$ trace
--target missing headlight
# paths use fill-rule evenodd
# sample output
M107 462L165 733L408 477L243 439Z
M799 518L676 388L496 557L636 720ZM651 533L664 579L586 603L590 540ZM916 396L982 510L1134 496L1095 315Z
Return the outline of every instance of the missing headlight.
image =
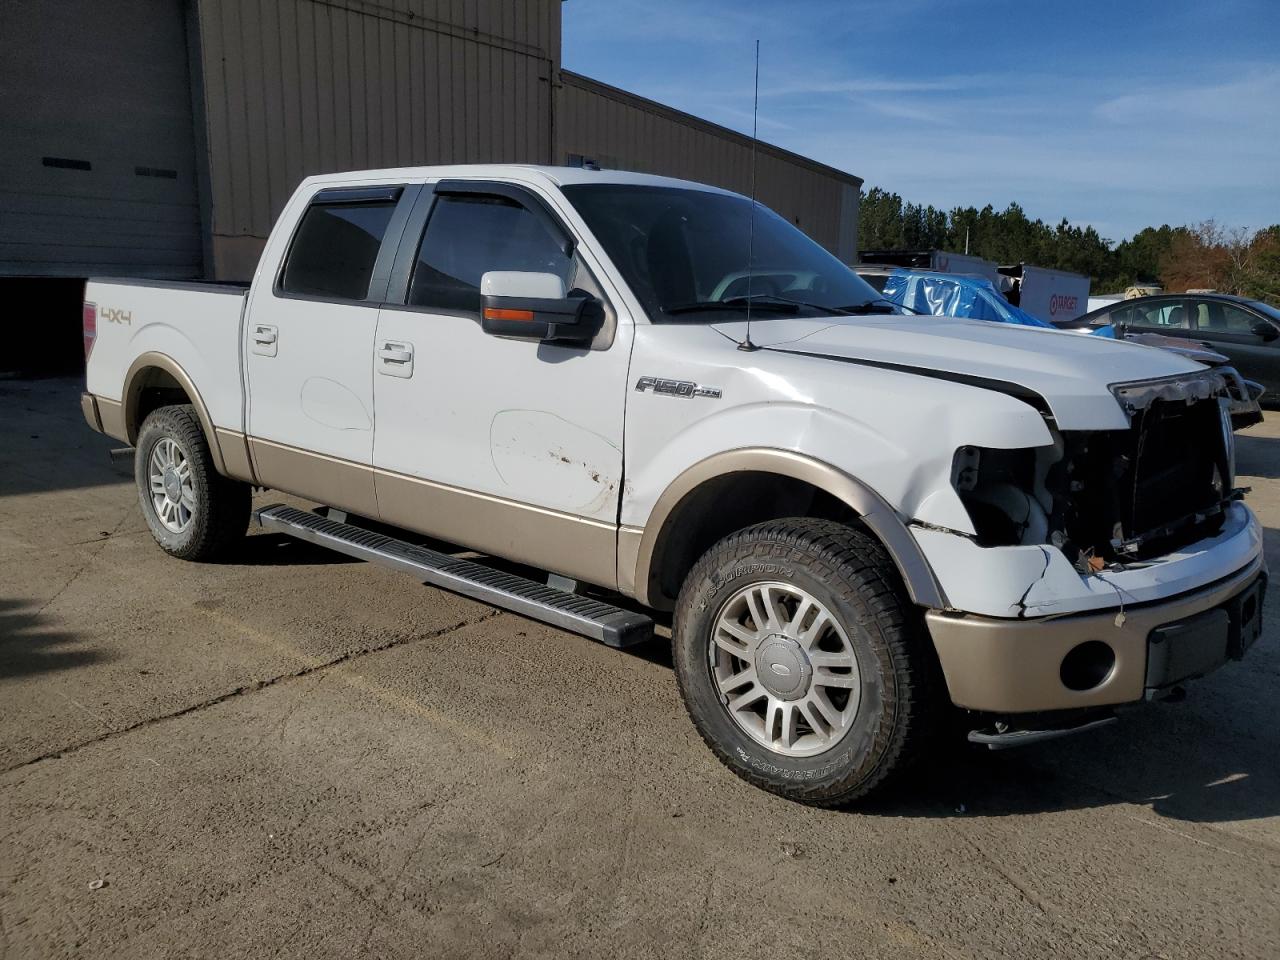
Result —
M953 459L952 482L974 525L978 544L982 546L1002 546L1045 542L1048 528L1046 510L1034 494L1038 451L1034 449L1002 450L968 446L958 449Z
M1055 445L1014 451L964 446L953 455L951 482L971 518L979 546L1055 545L1081 573L1095 572L1107 564L1152 559L1213 534L1222 527L1226 505L1233 496L1229 429L1223 426L1218 400L1153 397L1134 413L1129 430L1054 432Z

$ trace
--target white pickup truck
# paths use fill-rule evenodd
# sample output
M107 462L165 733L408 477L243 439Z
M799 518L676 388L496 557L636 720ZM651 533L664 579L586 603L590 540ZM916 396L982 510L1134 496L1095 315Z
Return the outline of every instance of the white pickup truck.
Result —
M232 549L249 522L251 486L275 488L320 504L311 512L280 505L257 510L258 522L621 647L651 637L651 611L671 611L675 675L693 721L715 755L745 780L799 801L834 806L862 796L915 758L958 713L975 741L997 747L1084 729L1243 655L1260 630L1265 573L1259 524L1234 487L1232 438L1219 374L1166 351L1050 330L896 313L861 279L783 219L740 195L692 183L630 173L523 166L465 166L377 171L307 178L284 209L249 287L91 280L85 306L88 423L133 447L141 507L159 545L174 556L198 561ZM427 536L508 562L501 568L422 545Z

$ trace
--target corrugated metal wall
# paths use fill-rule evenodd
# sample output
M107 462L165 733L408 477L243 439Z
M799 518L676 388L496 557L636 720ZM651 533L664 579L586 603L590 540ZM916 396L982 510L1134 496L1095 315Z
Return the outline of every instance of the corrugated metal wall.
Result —
M592 158L603 167L649 172L709 183L748 194L751 186L751 142L748 137L569 71L562 71L556 118L558 148L556 162L565 163L572 154ZM761 142L757 157L757 197L766 205L799 225L805 232L849 263L856 260L859 178Z
M247 278L279 211L302 177L321 172L454 162L553 162L552 83L560 63L560 0L198 0L198 23L210 180L207 200L214 274L221 278Z

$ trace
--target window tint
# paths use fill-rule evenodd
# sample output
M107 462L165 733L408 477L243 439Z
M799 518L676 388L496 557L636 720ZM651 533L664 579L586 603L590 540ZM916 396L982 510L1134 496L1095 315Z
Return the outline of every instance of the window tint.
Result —
M565 255L561 238L552 235L543 221L520 205L506 198L475 196L440 196L436 200L423 236L410 285L408 304L479 313L480 305L480 280L488 271L514 271L552 273L564 280L566 292L575 286L576 258Z
M1252 334L1254 325L1260 321L1255 315L1233 304L1219 301L1200 301L1192 305L1197 319L1197 327L1204 331L1215 331L1227 333Z
M367 298L371 277L385 231L396 205L394 201L332 204L313 203L305 213L292 243L281 282L281 289L287 293L356 300Z
M1134 315L1132 323L1137 326L1162 328L1185 329L1189 327L1189 317L1183 303L1179 301L1165 301L1147 305L1137 305L1133 307Z

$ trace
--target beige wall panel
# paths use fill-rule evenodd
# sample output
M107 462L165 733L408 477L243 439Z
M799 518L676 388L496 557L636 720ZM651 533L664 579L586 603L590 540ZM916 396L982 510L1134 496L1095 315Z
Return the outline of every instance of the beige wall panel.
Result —
M275 219L300 179L312 174L364 168L459 162L552 162L552 80L560 68L560 0L465 0L198 0L198 29L211 175L211 212L215 273L221 279L248 279L252 266L237 252L260 249Z

